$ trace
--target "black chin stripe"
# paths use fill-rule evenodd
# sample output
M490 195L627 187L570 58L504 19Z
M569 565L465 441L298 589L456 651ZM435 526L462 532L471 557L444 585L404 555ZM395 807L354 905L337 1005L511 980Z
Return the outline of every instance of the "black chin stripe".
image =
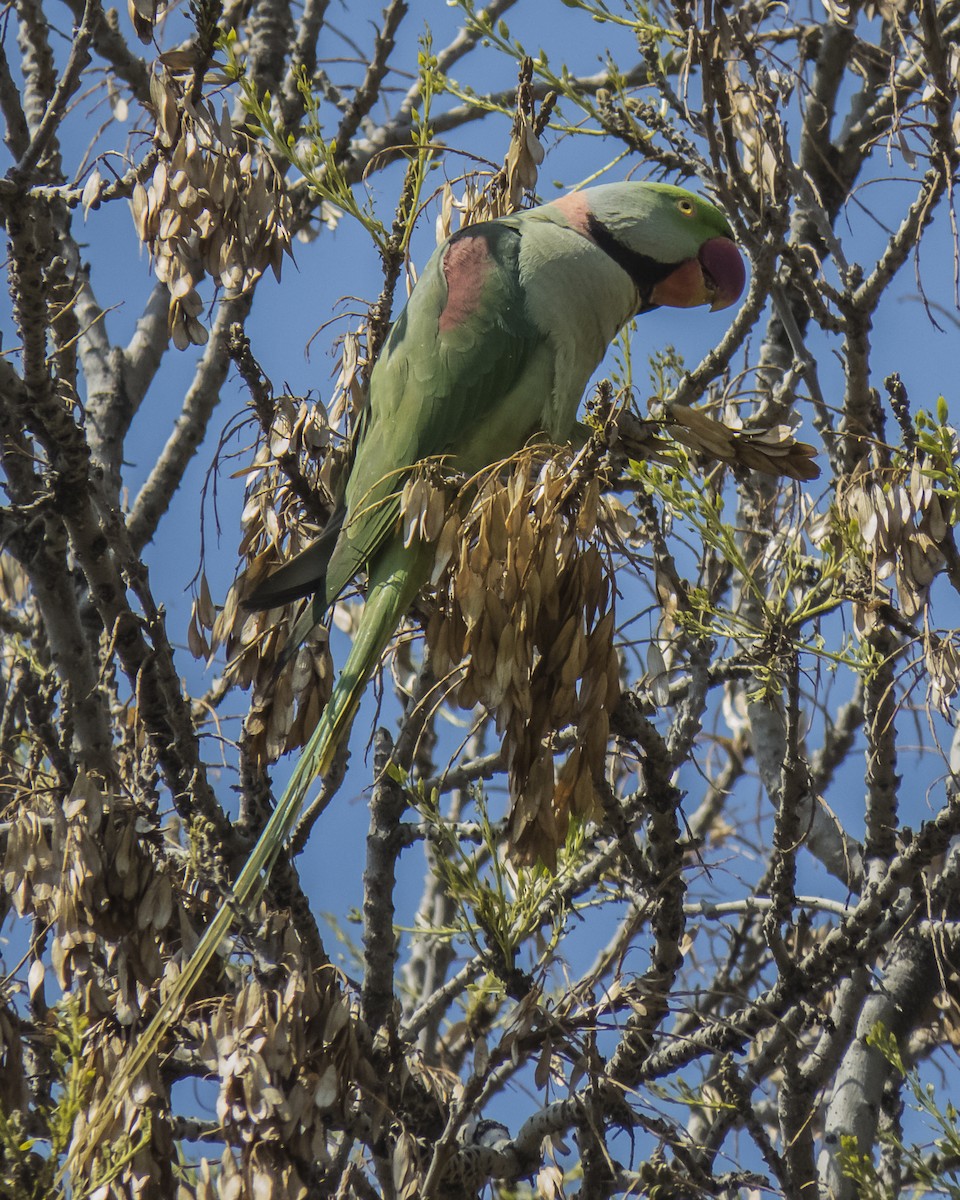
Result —
M628 274L638 290L641 302L638 312L643 313L657 307L651 300L652 291L657 284L669 276L679 264L662 262L633 250L615 238L606 226L589 213L587 220L587 227L590 236L601 249Z

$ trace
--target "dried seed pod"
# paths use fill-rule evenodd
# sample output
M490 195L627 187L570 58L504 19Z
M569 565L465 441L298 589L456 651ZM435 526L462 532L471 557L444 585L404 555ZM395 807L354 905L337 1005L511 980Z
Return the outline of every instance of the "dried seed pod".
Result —
M511 793L510 848L518 859L555 865L557 851L566 837L571 816L589 817L594 805L594 782L605 766L608 723L605 706L616 702L618 687L610 687L614 619L610 603L609 559L580 538L594 531L602 509L595 477L582 478L570 462L544 458L543 448L518 454L507 477L489 471L460 521L458 538L446 535L456 552L437 577L438 605L426 631L439 675L459 671L458 701L470 707L479 702L490 710L503 737ZM551 737L564 726L575 729L574 749L558 775Z
M179 81L167 71L150 76L150 96L156 122L155 140L161 154L148 187L137 183L131 200L135 229L151 253L159 279L171 289L171 304L168 325L177 348L206 343L208 335L199 318L203 305L195 289L204 268L228 294L238 294L250 287L269 266L278 276L283 256L290 248L289 222L290 208L283 181L263 154L236 154L237 138L229 123L205 103L189 104ZM137 20L149 24L155 16L154 0L132 0L141 11Z
M945 559L939 544L946 530L942 499L919 464L915 463L908 469L901 466L860 478L841 495L839 508L842 519L856 518L865 553L876 581L894 578L901 611L908 620L920 616L928 606L930 585L944 567ZM875 624L875 620L855 607L855 629L860 636Z

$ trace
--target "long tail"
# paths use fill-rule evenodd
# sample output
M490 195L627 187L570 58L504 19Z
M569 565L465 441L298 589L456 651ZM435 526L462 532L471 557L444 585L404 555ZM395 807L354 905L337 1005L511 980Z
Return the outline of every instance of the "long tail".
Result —
M322 717L304 749L286 789L244 865L229 896L223 899L196 947L145 1030L116 1073L105 1096L85 1130L82 1144L74 1147L68 1167L75 1177L111 1125L114 1110L157 1050L183 1008L194 987L229 932L235 912L251 908L261 894L278 855L300 813L313 781L327 772L339 744L348 730L365 688L399 622L428 574L431 555L421 543L405 548L398 539L385 550L372 573L365 608L353 645Z

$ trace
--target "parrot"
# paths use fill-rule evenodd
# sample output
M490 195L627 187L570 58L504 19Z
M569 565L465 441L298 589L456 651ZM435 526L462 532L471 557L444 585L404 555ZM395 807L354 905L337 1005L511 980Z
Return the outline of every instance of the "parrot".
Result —
M310 596L310 603L291 633L289 655L363 570L369 579L362 618L340 677L286 789L240 877L251 888L272 863L296 820L313 779L324 776L357 708L361 696L399 622L430 575L434 556L430 543L405 540L399 527L402 490L413 466L436 459L467 477L514 454L538 433L561 445L571 439L582 394L613 338L630 319L660 306L726 308L740 298L746 272L726 217L716 206L686 189L663 183L621 182L573 191L550 203L460 229L434 251L388 336L370 376L369 401L356 431L353 461L341 500L320 537L258 585L243 601L252 610L273 609ZM243 904L239 879L234 896Z
M242 603L251 610L272 609L309 596L312 600L296 624L284 655L285 662L361 571L368 576L366 603L354 644L318 726L301 757L297 789L324 774L387 643L431 571L434 553L427 543L406 544L398 528L402 490L413 465L436 459L468 478L519 450L535 434L561 445L571 439L582 393L616 334L632 318L660 306L725 308L740 298L746 273L725 216L713 204L682 188L666 184L627 182L594 186L510 216L470 225L453 234L431 257L388 336L370 377L369 401L355 436L355 453L343 496L321 537L262 581ZM279 807L289 802L294 815L280 823L288 830L301 803L288 789Z
M724 213L709 201L679 186L650 182L618 182L573 191L549 203L459 229L434 251L389 333L370 376L369 399L354 437L353 460L340 503L316 541L265 578L243 602L253 610L275 609L307 596L311 598L291 637L295 645L319 621L361 571L367 574L366 602L351 649L328 702L281 797L227 897L221 903L108 1094L105 1106L149 1059L231 927L234 914L255 904L314 780L325 775L391 636L431 572L434 555L430 543L405 541L400 524L401 491L414 465L438 459L467 477L516 453L536 434L563 445L574 435L579 400L611 341L628 321L660 306L725 308L737 302L745 284L745 267Z

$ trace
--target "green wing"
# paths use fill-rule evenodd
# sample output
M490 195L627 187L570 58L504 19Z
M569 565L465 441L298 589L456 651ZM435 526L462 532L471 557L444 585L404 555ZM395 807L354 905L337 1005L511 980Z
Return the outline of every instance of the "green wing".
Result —
M518 222L500 221L475 225L455 235L433 255L391 332L371 378L370 406L345 494L348 516L328 567L326 595L331 602L392 536L399 516L399 500L409 467L422 459L444 457L455 468L470 473L515 451L539 425L553 378L553 356L544 336L530 320L519 275L520 231Z
M303 618L301 634L310 629L361 570L365 570L396 531L401 493L411 466L424 459L443 458L454 468L470 474L520 448L531 434L541 429L554 385L555 354L545 333L531 318L520 275L521 216L474 225L454 235L431 257L407 304L390 331L371 378L370 403L357 434L355 454L341 508L317 541L272 574L245 602L252 608L268 608L314 593L317 597Z

